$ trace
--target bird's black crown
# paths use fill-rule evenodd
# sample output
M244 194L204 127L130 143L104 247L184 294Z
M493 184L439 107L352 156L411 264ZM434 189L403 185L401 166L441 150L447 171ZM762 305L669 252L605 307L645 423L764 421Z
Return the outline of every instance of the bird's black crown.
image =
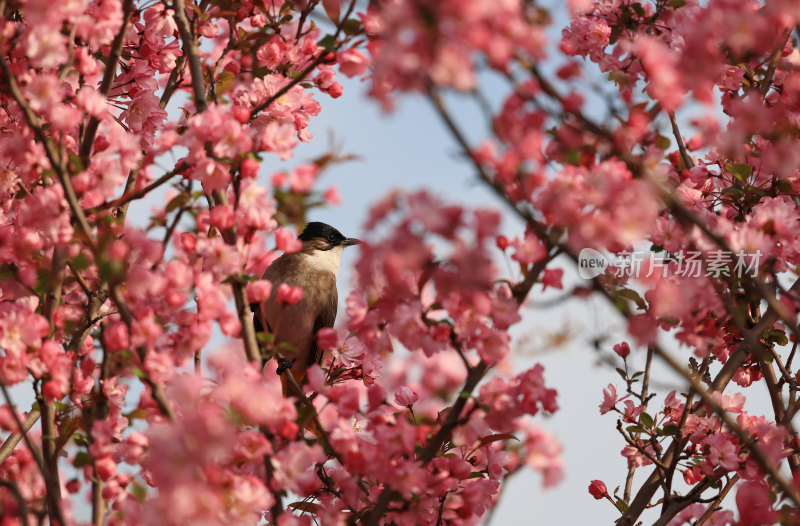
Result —
M327 224L320 222L309 222L305 227L303 231L297 238L303 241L309 241L313 239L323 239L331 245L335 246L340 244L347 239L346 237L333 227Z

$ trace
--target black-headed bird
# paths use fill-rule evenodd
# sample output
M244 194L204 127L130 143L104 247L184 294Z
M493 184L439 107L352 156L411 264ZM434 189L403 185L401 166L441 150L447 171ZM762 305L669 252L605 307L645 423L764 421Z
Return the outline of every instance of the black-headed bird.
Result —
M316 335L321 328L332 328L337 314L338 296L336 281L343 248L360 243L358 239L346 237L329 225L319 222L309 222L298 237L302 244L300 252L280 255L266 270L263 277L273 284L271 296L261 304L251 304L256 331L265 331L274 335L273 346L279 356L289 361L291 374L299 384L304 380L308 366L321 362L323 353L317 344ZM277 298L277 290L281 283L302 288L304 295L302 299L293 305L281 304ZM287 392L287 383L281 375L285 395Z

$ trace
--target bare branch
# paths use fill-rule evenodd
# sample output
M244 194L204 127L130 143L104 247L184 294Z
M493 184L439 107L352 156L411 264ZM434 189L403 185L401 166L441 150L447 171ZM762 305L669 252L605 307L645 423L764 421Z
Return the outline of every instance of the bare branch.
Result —
M204 112L207 107L207 92L197 44L186 15L186 9L184 0L173 0L173 7L175 18L183 45L183 51L189 63L189 68L191 75L195 106L198 113Z
M0 464L2 464L13 452L23 437L33 426L38 420L40 416L40 412L38 408L33 408L27 415L26 419L21 428L10 435L0 447Z

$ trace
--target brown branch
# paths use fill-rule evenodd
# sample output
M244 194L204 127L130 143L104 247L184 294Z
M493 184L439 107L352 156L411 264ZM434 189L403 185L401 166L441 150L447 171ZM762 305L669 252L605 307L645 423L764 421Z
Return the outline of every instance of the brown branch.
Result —
M701 526L719 509L719 505L738 481L740 477L739 477L738 473L731 478L720 492L715 500L710 505L701 517L696 520L693 526Z
M51 518L51 525L54 518L60 526L66 524L60 505L60 500L55 496L60 493L60 488L54 488L55 482L45 466L41 453L33 444L27 432L22 434L24 441L35 461L44 480L46 489L45 498L47 502L48 513ZM24 429L24 426L11 399L5 384L0 381L0 389L6 401L18 429Z
M777 66L781 59L783 50L791 35L793 28L789 28L784 31L777 47L770 57L768 67L762 80L760 81L759 88L762 97L766 97L772 84L772 82Z
M161 386L157 384L145 374L143 380L150 388L153 397L159 407L161 413L171 421L177 421L177 417ZM110 284L110 294L112 299L116 304L118 308L120 316L130 331L133 321L133 317L122 297L118 287L114 284ZM140 345L136 350L141 365L144 366L146 357L146 348Z
M444 443L448 440L461 418L461 414L467 402L471 397L473 390L488 370L488 365L481 361L477 366L469 370L467 378L458 398L448 412L445 421L420 454L417 460L425 464L431 461ZM386 512L390 503L399 493L386 484L376 504L365 519L365 525L370 526L376 526Z
M91 242L91 229L83 211L80 207L74 189L63 165L58 156L52 141L44 132L41 119L33 112L25 100L3 54L0 54L0 68L3 72L7 83L7 87L12 97L20 108L28 125L44 148L47 156L64 189L65 196L82 233L87 237L87 242Z
M40 415L39 408L32 408L30 412L27 413L26 419L21 428L9 435L0 448L0 464L2 464L14 451L16 447L23 438L23 437L33 426L39 419Z
M251 120L255 118L258 114L286 93L293 87L298 84L305 81L308 75L312 72L321 64L327 60L328 51L321 51L318 57L314 59L311 63L290 81L264 102L254 108L251 112ZM345 15L336 26L336 30L333 37L334 41L338 41L338 38L341 33L344 22L348 19L355 6L356 0L351 0ZM334 45L336 49L342 45L338 43Z
M718 391L722 391L730 381L735 373L745 362L749 355L759 356L762 344L760 340L769 329L777 322L779 315L777 310L770 306L764 314L759 320L745 335L743 339L737 346L715 378L712 384L711 389ZM789 288L789 292L800 292L800 278Z
M47 473L46 479L48 498L55 502L60 502L61 498L61 489L60 478L58 468L58 449L56 446L56 441L58 433L55 423L55 410L53 404L49 402L41 395L38 400L41 411L42 433L42 454L43 465ZM60 510L56 511L56 507L48 506L48 512L51 524L54 524L54 519L59 521L58 524L64 524L60 516Z
M184 0L173 0L173 9L175 13L175 19L183 46L183 51L189 63L189 67L192 79L192 86L197 114L203 112L207 107L207 96L205 83L202 66L199 55L198 47L187 17Z
M740 344L731 356L714 382L713 389L723 389L735 372L756 349L762 335L779 319L783 320L787 327L796 330L794 324L785 308L760 280L751 279L747 281L767 302L769 307L766 314ZM523 219L538 233L545 228L539 223L534 221L528 210L522 210L510 200L504 189L491 180L478 162L471 154L471 150L463 135L449 116L436 92L431 90L429 94L435 106L460 145L478 170L481 180L487 184ZM658 470L654 470L638 492L633 502L617 522L618 525L632 525L649 503L650 499L660 485ZM661 189L662 197L668 205L672 205L673 212L696 225L714 242L724 249L727 245L724 240L717 236L701 221L688 212L683 205L665 190ZM674 440L661 461L668 465L673 464L682 448L679 438ZM608 133L578 113L577 116L590 132L608 138ZM533 68L534 73L540 81L543 91L555 97L559 96L539 73ZM613 303L613 299L602 283L595 279L596 287ZM566 254L577 262L577 255L567 248L563 247ZM540 235L548 247L554 244L550 237ZM708 397L708 392L701 387L698 393ZM631 314L622 309L622 314L629 318ZM626 162L630 165L634 160L626 158ZM758 454L754 452L754 457L758 460ZM678 372L686 373L679 367Z
M261 363L261 354L259 347L251 311L250 312L249 303L244 283L239 279L235 279L231 282L238 317L240 321L242 337L246 353L248 360ZM236 246L236 231L234 226L221 232L223 238L228 245ZM214 194L215 202L219 205L227 204L227 196L221 191Z
M159 102L159 106L161 109L165 109L171 99L172 96L181 82L182 75L185 62L184 56L182 56L177 58L175 66L171 72L161 97Z
M737 435L742 443L749 448L751 454L758 463L777 484L785 494L793 501L796 506L800 507L800 491L778 471L775 466L771 463L754 437L740 427L736 421L715 401L711 394L696 378L692 373L688 371L669 354L659 347L655 346L655 351L664 362L687 379L693 388L701 397L704 403L714 411L728 428Z
M181 163L174 168L143 188L129 193L127 191L120 197L112 201L101 204L86 210L86 215L93 215L103 210L117 207L121 207L132 201L143 197L156 188L166 183L176 175L189 167L186 163Z
M675 137L679 150L681 156L687 169L694 167L694 163L688 153L680 132L674 112L668 112L669 117L674 137Z
M124 0L123 5L123 21L119 31L113 40L104 72L99 91L104 97L108 97L112 87L116 76L117 64L122 52L128 27L133 10L133 0ZM89 165L89 160L95 136L99 127L100 119L92 115L84 132L79 151L79 156L85 168Z

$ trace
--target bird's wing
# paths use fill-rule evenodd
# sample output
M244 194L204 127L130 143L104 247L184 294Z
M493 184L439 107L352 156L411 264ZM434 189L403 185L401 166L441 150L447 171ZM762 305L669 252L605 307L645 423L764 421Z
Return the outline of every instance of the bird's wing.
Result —
M321 328L332 328L334 325L338 308L338 294L336 286L335 276L331 274L332 283L328 290L330 291L327 295L327 297L323 303L322 308L315 320L314 324L313 333L314 337ZM315 338L312 351L309 355L309 366L315 364L321 364L324 352L317 344Z

